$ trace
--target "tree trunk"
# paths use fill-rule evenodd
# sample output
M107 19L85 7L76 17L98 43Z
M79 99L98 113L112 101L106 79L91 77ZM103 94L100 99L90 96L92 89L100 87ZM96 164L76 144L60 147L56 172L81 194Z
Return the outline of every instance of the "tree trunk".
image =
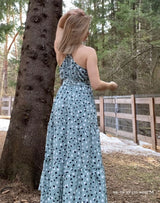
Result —
M23 22L22 17L23 13L22 15L22 0L20 0L19 3L19 8L20 16L19 14L20 20L20 25L23 26Z
M116 1L115 0L111 0L110 7L111 5L110 18L113 22L114 21L116 20L116 9L118 9L118 6ZM113 43L114 41L114 45L117 45L117 30L115 25L112 25L111 31L112 37Z
M131 71L131 94L136 94L137 90L137 66L138 66L137 62L137 58L136 57L133 61ZM137 37L136 22L136 17L134 12L133 23L133 38L132 51L133 55L136 55L137 53ZM136 5L133 1L132 8L135 13L136 7Z
M10 123L5 142L0 163L0 174L4 177L12 180L17 177L25 184L31 188L37 189L39 184L40 176L43 164L45 150L45 146L47 127L51 111L53 100L56 63L56 58L53 46L57 23L61 15L62 9L62 0L52 0L48 1L44 0L30 0L28 10L21 54L21 60L18 74L15 98Z
M18 52L17 43L18 42L14 41L15 54L16 60L18 60Z
M4 85L3 83L4 87L3 86L1 87L5 89L4 90L5 94L7 94L8 88L8 34L6 34L6 39L4 53L4 69L3 67L4 71ZM10 17L8 13L10 12L8 10L6 21L6 22L8 25L10 21Z
M102 0L102 25L101 29L102 35L102 50L105 50L105 7L104 0ZM106 66L105 65L105 60L106 59L102 58L102 67Z

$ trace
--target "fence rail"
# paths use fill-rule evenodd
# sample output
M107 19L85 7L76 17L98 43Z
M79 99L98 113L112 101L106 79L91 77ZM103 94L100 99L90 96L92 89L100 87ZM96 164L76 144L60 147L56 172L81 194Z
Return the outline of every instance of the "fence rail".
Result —
M112 133L118 136L122 136L134 140L135 143L139 144L139 140L147 142L152 144L152 148L157 151L157 146L160 146L160 97L137 98L133 95L125 97L126 98L118 96L108 97L102 97L102 96L95 100L97 111L97 116L99 124L100 130L105 133L106 132ZM10 116L13 107L14 97L5 97L1 98L1 115L5 115Z

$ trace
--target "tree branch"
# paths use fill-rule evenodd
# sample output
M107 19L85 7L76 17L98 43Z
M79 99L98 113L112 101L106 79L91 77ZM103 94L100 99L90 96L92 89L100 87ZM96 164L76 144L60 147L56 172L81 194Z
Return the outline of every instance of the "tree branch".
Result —
M151 47L147 49L133 57L129 60L123 64L117 69L106 78L108 79L114 75L116 73L127 65L131 62L136 58L141 55L142 55L147 52L151 49Z
M14 37L7 51L7 55L8 54L12 46L15 41L17 36L18 36L19 32L17 32Z

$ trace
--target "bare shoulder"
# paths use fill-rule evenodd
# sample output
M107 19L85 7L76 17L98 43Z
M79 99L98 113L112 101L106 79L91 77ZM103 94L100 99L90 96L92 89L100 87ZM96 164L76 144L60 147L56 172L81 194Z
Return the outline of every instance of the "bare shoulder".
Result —
M92 47L83 45L79 50L79 52L86 60L91 59L92 60L93 59L97 59L97 57L96 50L93 48Z
M89 59L90 61L93 60L95 62L97 62L97 54L95 49L91 47L87 46L86 47L86 53L85 53L88 61Z
M82 48L85 53L88 54L96 54L96 50L93 48L89 46L85 46L85 44Z

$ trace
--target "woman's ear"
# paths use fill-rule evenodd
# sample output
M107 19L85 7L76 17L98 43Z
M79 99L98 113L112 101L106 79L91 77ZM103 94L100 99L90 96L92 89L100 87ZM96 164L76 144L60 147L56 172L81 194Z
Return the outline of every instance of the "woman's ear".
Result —
M87 36L85 36L83 41L86 41L87 37L88 39L89 32L89 30L86 35Z

